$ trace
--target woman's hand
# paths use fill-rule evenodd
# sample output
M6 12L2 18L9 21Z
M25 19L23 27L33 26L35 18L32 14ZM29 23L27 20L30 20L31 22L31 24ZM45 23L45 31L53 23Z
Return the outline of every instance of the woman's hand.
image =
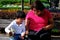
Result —
M25 34L28 35L29 33L29 31L26 31Z
M48 25L42 28L45 30L47 30L51 29L50 26L51 25Z

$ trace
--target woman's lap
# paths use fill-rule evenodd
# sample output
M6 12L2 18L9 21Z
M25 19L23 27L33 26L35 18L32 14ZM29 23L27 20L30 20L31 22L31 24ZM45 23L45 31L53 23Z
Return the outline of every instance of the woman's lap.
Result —
M51 40L51 35L50 31L52 30L44 31L46 30L42 30L36 35L29 35L29 38L32 40Z

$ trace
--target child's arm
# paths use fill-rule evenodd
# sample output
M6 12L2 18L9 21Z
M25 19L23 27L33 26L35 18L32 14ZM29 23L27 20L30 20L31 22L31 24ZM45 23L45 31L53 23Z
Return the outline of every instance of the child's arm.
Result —
M22 36L26 35L25 34L25 27L23 27L21 35Z
M13 24L13 22L11 23L5 28L5 32L9 34L11 32L11 28Z
M23 26L21 36L22 39L24 39L25 33L25 26Z

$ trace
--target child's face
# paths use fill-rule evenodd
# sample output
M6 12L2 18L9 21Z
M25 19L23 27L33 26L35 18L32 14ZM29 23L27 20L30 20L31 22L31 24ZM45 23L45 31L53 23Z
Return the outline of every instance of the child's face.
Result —
M16 18L16 22L18 25L22 24L22 23L24 19L25 18Z

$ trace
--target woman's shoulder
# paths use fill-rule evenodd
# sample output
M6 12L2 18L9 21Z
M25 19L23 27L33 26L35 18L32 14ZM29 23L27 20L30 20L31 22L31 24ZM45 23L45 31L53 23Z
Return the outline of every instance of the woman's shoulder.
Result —
M34 11L30 9L28 12L29 13L33 13Z
M48 9L44 9L45 13L44 11L45 15L46 15L51 18L52 17L51 13Z
M45 12L49 13L50 11L48 9L44 9L44 13Z
M29 11L33 11L31 8Z
M34 12L33 10L29 10L29 13L28 11L27 16L31 16L35 13Z

